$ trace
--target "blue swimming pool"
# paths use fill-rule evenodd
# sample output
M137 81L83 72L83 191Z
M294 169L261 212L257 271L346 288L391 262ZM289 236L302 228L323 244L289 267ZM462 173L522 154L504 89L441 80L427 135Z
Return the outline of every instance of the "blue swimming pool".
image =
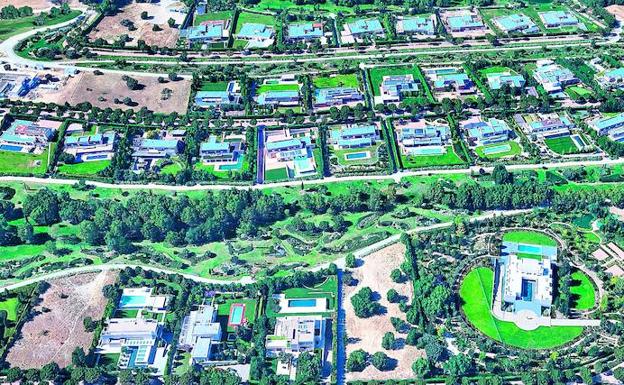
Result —
M17 152L21 152L23 148L22 146L12 145L3 144L1 145L0 146L0 150L5 151Z
M533 254L542 254L542 247L540 246L525 244L519 244L518 247L518 252L522 253Z
M353 160L362 159L368 158L368 153L366 152L358 152L354 153L351 153L345 154L345 159L349 160Z
M119 305L120 308L126 308L143 307L146 303L146 297L144 296L130 295L122 295Z
M534 281L524 280L523 278L522 283L521 292L521 296L524 301L532 301L533 299L533 289Z
M224 164L219 166L219 170L222 171L236 171L241 169L242 168L243 160L243 156L239 155L238 154L236 163L232 164Z
M302 307L316 307L316 299L291 299L293 300L288 300L288 306L297 308Z
M511 150L511 146L508 144L503 144L501 145L489 147L485 147L482 152L486 155L490 155L505 152L507 152Z
M91 161L98 160L103 160L108 159L108 155L104 154L99 154L95 155L89 155L84 159L87 160Z
M445 153L445 149L442 147L426 147L424 148L419 148L414 150L414 154L417 155L441 155Z

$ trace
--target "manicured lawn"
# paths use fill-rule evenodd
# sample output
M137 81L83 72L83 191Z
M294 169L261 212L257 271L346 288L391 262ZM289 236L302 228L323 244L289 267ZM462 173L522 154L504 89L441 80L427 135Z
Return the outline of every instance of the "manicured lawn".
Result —
M380 147L383 144L379 143L373 146L351 149L337 150L331 149L330 153L336 156L339 165L347 167L350 166L363 165L367 165L376 164L379 160L378 152ZM369 158L346 158L351 154L357 154L359 153L368 153Z
M329 12L334 14L341 13L354 13L354 7L350 6L343 6L337 5L332 1L314 4L313 3L307 4L297 4L292 0L262 0L253 8L260 10L266 10L279 11L287 9L292 9L296 11L317 12L316 9L317 5L320 11ZM358 4L358 7L363 10L372 9L376 6L373 4ZM389 4L386 8L393 8Z
M593 93L592 91L584 87L576 86L572 86L565 89L565 93L571 98L576 100L577 99L581 97L588 97L594 94Z
M403 168L415 168L435 166L442 166L459 165L464 163L454 151L452 146L447 146L447 152L442 155L429 155L409 156L401 155L401 161Z
M257 87L256 93L259 94L272 91L298 91L300 87L296 84L263 84Z
M380 96L380 90L379 88L383 80L384 75L385 76L402 75L413 74L414 80L418 83L421 76L419 68L414 65L413 66L397 67L375 67L370 69L369 72L372 88L374 96ZM423 88L422 84L418 84L419 92L420 90L421 92Z
M269 26L274 26L276 20L275 16L269 15L259 14L247 12L241 12L238 17L236 26L235 33L239 33L243 25L247 23L263 24Z
M115 317L118 318L136 318L138 314L139 310L133 309L131 310L117 310L115 313Z
M58 171L63 174L78 176L85 175L96 175L110 165L110 160L104 160L100 161L85 162L73 164L63 164L58 167Z
M48 161L48 148L38 155L4 151L0 151L0 173L21 174L30 174L39 175L43 174L47 171ZM52 143L50 153L54 153L55 144Z
M517 142L513 141L508 141L500 143L492 144L475 148L475 152L480 158L489 159L496 159L511 156L515 156L521 154L522 150L521 146ZM493 151L497 148L504 148L502 147L509 148L502 151L498 151L487 153L488 150Z
M571 274L572 282L572 286L570 287L570 291L573 296L573 308L580 310L587 310L594 307L596 300L596 295L594 287L589 277L584 272L577 270Z
M201 83L200 90L201 91L225 91L227 88L228 82L217 82L213 83L207 82Z
M36 26L34 22L37 17L36 15L33 16L10 20L0 20L0 42L14 35L22 33L32 29L40 28L40 26ZM50 26L68 21L78 16L82 12L74 10L68 14L53 18L45 18L45 22L43 26Z
M223 11L219 12L209 12L202 15L195 15L194 18L193 25L197 26L198 25L205 21L216 20L226 20L231 19L232 15L232 11Z
M321 77L313 78L313 85L317 88L325 88L344 87L359 88L359 83L356 74L346 74L340 75Z
M513 231L508 232L503 235L503 241L514 242L526 244L538 245L547 246L557 246L557 242L549 236L545 234L540 232L523 230Z
M11 321L15 321L17 318L17 313L19 302L17 297L12 297L0 302L0 310L3 310L7 312L7 319Z
M285 180L289 179L288 171L286 167L281 168L268 170L265 170L264 177L265 181L269 182L274 181L278 181Z
M333 312L336 308L336 300L335 295L337 288L337 281L335 276L329 277L323 282L316 286L310 288L306 287L293 288L282 291L286 299L322 298L326 298L328 301L328 310ZM272 317L279 316L268 307L267 308L267 316Z
M256 318L257 314L257 301L252 299L228 299L223 303L218 305L217 314L218 323L220 322L223 330L227 330L229 332L233 332L236 330L232 327L228 327L228 322L231 306L235 304L245 304L245 311L243 315L244 319L249 322L253 322Z
M554 152L558 154L564 155L569 154L578 153L579 151L573 140L572 140L570 136L564 136L562 137L545 139L546 146Z
M482 267L473 270L467 274L460 288L460 297L463 303L462 309L468 321L477 329L489 337L505 344L524 349L550 349L564 344L577 338L583 331L583 327L569 327L565 326L545 327L540 327L532 331L522 330L513 323L496 320L491 313L491 304L494 274L491 269Z

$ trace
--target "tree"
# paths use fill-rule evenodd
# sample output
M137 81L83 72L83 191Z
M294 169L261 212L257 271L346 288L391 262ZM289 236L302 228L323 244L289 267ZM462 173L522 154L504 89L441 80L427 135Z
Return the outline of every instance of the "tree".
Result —
M351 253L350 253L346 256L345 261L345 263L346 267L351 268L355 268L356 266L356 260L355 256Z
M149 17L149 15L147 11L142 11L140 16L142 20L147 20Z
M431 369L431 365L430 361L426 358L418 358L412 365L412 369L415 375L419 378L424 378L429 374Z
M81 347L76 347L72 353L72 364L75 366L85 366L86 364L86 355L84 351Z
M393 282L398 283L402 282L403 276L403 275L400 269L396 268L391 271L390 279L391 278Z
M394 334L391 332L386 332L383 337L382 340L382 347L387 350L393 350L396 342Z
M41 380L48 382L54 381L58 375L60 370L59 366L54 361L43 366L40 371L40 376Z
M507 171L507 170L504 165L500 164L496 164L492 172L492 178L495 183L495 184L499 185L511 183L513 180L513 175Z
M349 372L361 372L366 368L368 355L364 350L359 349L352 352L347 358L346 367Z
M406 337L405 342L408 345L413 346L417 345L418 342L422 335L416 328L411 328L413 329L410 329Z
M171 72L168 74L168 78L170 81L174 81L178 80L178 74L175 72Z
M371 357L371 364L376 368L381 371L391 370L391 361L390 359L385 353L381 352L375 352Z
M25 223L25 224L19 227L17 233L18 237L23 243L30 244L34 243L35 239L35 236L33 226L29 223Z
M38 225L48 226L56 223L60 221L59 210L59 201L56 193L46 188L40 190L36 193L31 195L26 195L23 207L24 216Z
M139 84L138 80L135 79L131 77L127 77L125 81L128 88L128 89L132 90L136 90Z
M448 359L444 365L445 372L451 376L462 376L470 372L473 366L473 362L471 358L467 355L460 353L452 356Z
M372 290L368 287L364 287L353 296L352 296L351 300L356 316L362 318L366 318L370 317L378 312L380 307L378 303L374 301L373 296Z
M172 28L176 25L176 23L174 19L173 18L169 18L167 22L169 27Z
M386 297L389 302L394 303L398 302L400 300L400 296L398 292L394 289L392 288L388 290Z
M90 317L88 316L83 319L83 325L85 329L85 331L90 332L94 331L97 325L97 323Z
M297 362L297 369L296 373L295 384L299 385L308 384L315 384L319 383L320 379L321 371L321 361L320 356L311 352L304 352L299 355Z

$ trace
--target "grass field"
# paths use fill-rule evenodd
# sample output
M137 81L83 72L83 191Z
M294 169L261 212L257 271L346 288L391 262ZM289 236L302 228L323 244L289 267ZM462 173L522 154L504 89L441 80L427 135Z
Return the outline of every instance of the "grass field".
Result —
M50 149L50 153L53 153L56 145L57 144L53 143L39 155L12 152L6 151L0 151L0 173L7 173L19 175L29 174L40 175L45 174L48 168L48 149Z
M256 90L256 94L260 94L273 91L298 91L299 89L299 85L297 84L261 84Z
M243 316L248 322L252 322L256 319L257 311L257 301L252 299L228 299L223 303L218 305L217 315L217 319L221 324L223 330L227 330L229 332L233 332L236 330L234 328L228 326L228 321L230 313L231 306L235 304L245 304L245 311Z
M369 72L370 79L374 96L380 96L380 90L379 88L383 80L383 76L402 75L412 74L416 82L420 83L419 80L421 77L420 71L417 66L413 65L414 66L390 67L375 67L370 69ZM423 89L423 84L418 84L419 90Z
M339 75L322 77L318 77L313 79L313 83L314 87L319 88L349 87L355 88L359 88L359 83L356 74L345 74L343 75Z
M96 175L103 170L110 165L110 160L103 160L101 161L84 162L73 164L64 164L59 166L58 169L59 173L75 176L89 176Z
M532 331L522 330L513 323L496 320L491 313L491 305L494 274L491 269L482 267L473 270L467 274L460 288L460 296L463 302L462 309L468 321L477 329L489 337L504 344L524 349L551 349L571 341L580 336L583 331L583 327L570 327L564 326L540 327Z
M236 26L235 33L239 33L243 25L247 23L251 23L262 24L270 26L274 26L276 19L274 16L270 15L259 14L247 12L241 12L238 17Z
M27 31L41 27L34 24L34 22L37 16L32 16L9 20L0 20L0 42L10 37ZM73 9L69 14L60 16L55 18L47 18L46 16L43 26L50 26L68 21L78 16L81 12Z
M444 166L459 165L464 163L460 157L455 153L452 146L447 146L447 152L442 155L429 155L409 156L401 155L401 163L403 168L417 168L435 166Z
M584 87L576 86L572 86L565 89L565 93L571 98L575 100L580 98L583 97L587 98L593 95L592 91Z
M228 82L216 82L212 83L208 82L202 82L199 89L201 91L223 91L227 90L227 88Z
M10 321L15 321L17 318L17 313L19 302L17 297L12 297L0 302L0 310L3 310L7 312L7 319Z
M218 20L227 20L232 18L232 11L223 11L219 12L209 12L202 15L194 15L193 25L197 26L198 25L205 21Z
M534 245L549 246L557 247L557 242L549 236L543 233L535 231L520 230L518 231L514 231L506 232L503 236L503 241L514 242Z
M572 140L570 136L565 136L561 137L553 138L548 138L544 140L547 147L554 152L562 155L578 153L579 151L573 140Z
M593 285L589 277L584 272L577 270L572 273L571 277L573 282L570 291L573 296L573 308L579 310L588 310L593 308L596 302L596 293Z
M316 286L310 288L304 287L287 289L282 294L288 299L311 298L327 298L328 302L328 309L333 312L336 308L336 299L335 295L337 288L337 281L335 276L329 277L323 282ZM268 307L267 308L267 316L272 317L279 316Z
M354 7L337 5L331 1L315 4L297 4L292 0L260 0L260 2L255 5L255 9L260 10L280 11L288 9L298 11L312 12L317 10L335 14L340 13L347 14L355 12ZM375 4L359 4L358 7L362 10L375 9ZM394 8L391 6L387 6L387 8Z
M289 179L288 169L285 167L281 168L273 169L269 170L265 170L264 177L265 181L269 182L274 181L278 181L285 180Z
M513 141L508 141L504 142L498 143L482 146L475 148L475 152L480 158L487 159L497 159L505 157L520 155L522 151L521 146L517 142ZM488 149L495 148L499 146L503 146L505 145L509 145L509 150L487 154L486 151Z

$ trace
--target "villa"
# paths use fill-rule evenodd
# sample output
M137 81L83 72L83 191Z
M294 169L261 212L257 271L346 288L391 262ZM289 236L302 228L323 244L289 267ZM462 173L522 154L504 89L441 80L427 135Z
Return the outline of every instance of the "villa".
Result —
M265 165L265 171L275 169L283 169L285 166L288 175L297 178L307 177L316 174L316 166L312 152L313 148L311 133L311 129L286 129L284 130L265 131L264 161Z
M502 31L508 34L513 33L531 34L540 32L539 28L531 18L526 15L522 14L512 14L508 15L494 18L493 21L496 26Z
M461 9L457 10L448 10L440 12L440 16L448 32L455 37L476 37L481 36L486 33L491 33L490 29L486 26L478 12L468 9Z
M403 155L408 156L412 156L434 154L440 155L446 153L446 146L451 143L451 135L450 128L446 122L442 123L438 121L434 122L429 122L424 119L416 120L400 120L394 123L395 130L400 150Z
M560 94L566 87L580 83L580 81L569 69L561 67L560 65L556 64L550 60L541 60L537 62L537 68L534 72L534 78L538 83L542 85L546 92L550 94Z
M557 258L557 248L553 246L541 246L509 242L503 242L503 253L497 262L498 276L500 281L501 303L501 310L515 313L530 312L541 318L544 309L550 309L553 301L553 268Z
M43 152L58 130L63 123L49 120L39 120L36 122L18 119L10 123L9 127L0 135L0 151L4 151L28 153L32 153L39 154Z
M275 31L273 27L268 26L264 24L252 23L245 23L237 34L236 38L240 40L244 40L248 41L246 48L269 48L274 42Z
M486 76L489 87L493 90L498 90L505 86L512 88L523 88L526 82L523 76L514 72L506 70L508 71L497 72L495 73L488 73Z
M198 43L215 43L227 41L229 37L230 21L228 20L207 20L196 26L192 26L182 31L181 36L186 38L190 45Z
M620 68L611 69L604 72L596 75L596 79L599 84L605 89L609 90L618 89L624 89L624 67L618 67Z
M219 342L221 338L222 332L220 323L216 321L217 315L217 306L201 306L198 310L192 311L184 319L179 337L178 348L185 351L190 352L190 365L196 365L205 363L210 360L212 347L215 342Z
M527 135L534 135L540 138L554 138L569 135L571 130L576 126L567 115L555 113L544 114L538 113L540 114L525 114L527 115L515 114L514 119Z
M132 158L134 159L132 170L136 172L146 171L152 169L156 164L158 159L166 159L177 155L184 149L184 142L183 142L177 138L157 139L151 139L140 137L134 139L132 148L133 148Z
M114 132L108 132L106 133L102 134L71 136L65 137L63 151L73 156L76 163L103 160L111 160L114 154L117 138L117 134Z
M364 97L358 89L347 87L336 87L332 88L327 88L315 89L314 94L314 108L320 109L333 107L337 107L345 105L354 105L364 101Z
M444 68L426 69L424 72L428 79L431 81L434 91L441 92L453 91L461 95L468 94L473 94L476 92L474 84L467 75L460 69L450 67L448 68Z
M599 117L590 121L588 124L593 129L601 136L608 135L611 140L619 142L624 142L624 113L620 113L616 115L611 117Z
M352 35L356 37L376 35L379 36L384 36L384 30L379 20L377 19L360 19L346 24Z
M230 81L224 91L198 91L194 97L195 105L201 108L215 107L219 107L227 105L239 105L241 102L241 91L238 82L234 81Z
M294 75L283 75L282 77L266 79L255 89L255 101L262 106L287 107L294 107L299 105L300 99L299 91L301 87Z
M142 368L149 367L156 368L159 362L166 363L165 348L158 348L158 342L162 340L163 332L163 325L155 320L151 319L137 318L113 318L108 321L101 334L97 348L99 354L120 354L118 364L118 368L123 369Z
M376 125L372 124L370 125L361 125L345 126L341 128L331 130L330 140L335 149L349 149L367 147L374 145L380 138L379 129Z
M546 28L556 28L574 26L578 26L579 22L578 18L570 11L549 11L539 13L540 18Z
M398 75L384 76L380 86L380 102L384 103L399 102L405 97L417 93L419 89L418 84L415 80L412 74L407 74L405 75Z
M323 24L319 22L311 22L307 23L302 23L292 24L288 25L287 32L286 36L287 40L294 41L308 41L322 38L324 34L323 29Z
M460 126L462 130L465 134L469 143L474 146L479 146L508 141L512 133L512 131L508 124L503 120L491 118L484 120L480 117L474 117L461 123Z
M199 154L201 161L205 164L225 164L235 162L237 162L239 157L243 155L244 149L242 140L226 140L228 139L219 140L215 135L211 135L206 142L201 143Z
M276 321L274 334L267 336L265 345L267 357L277 357L284 353L296 356L303 352L312 352L317 349L323 350L325 346L325 334L326 320L321 316L287 316L276 318Z
M396 24L396 34L409 34L418 35L435 36L435 16L433 15L430 17L422 17L418 16L410 17L398 17Z

